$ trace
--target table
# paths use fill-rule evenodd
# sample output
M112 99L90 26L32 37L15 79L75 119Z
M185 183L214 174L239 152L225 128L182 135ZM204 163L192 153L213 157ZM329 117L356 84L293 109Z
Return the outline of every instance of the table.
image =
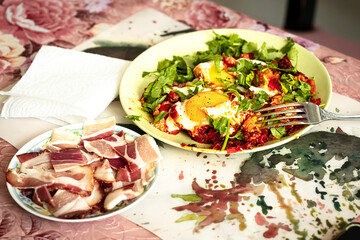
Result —
M25 237L39 237L59 239L160 239L203 239L239 237L256 238L256 237L277 238L287 237L291 239L298 237L331 238L343 230L348 222L352 221L360 212L359 196L357 191L360 187L352 181L358 180L357 167L351 173L345 172L354 178L337 185L332 184L331 179L324 180L315 176L311 181L294 173L287 175L282 170L285 166L277 164L279 182L265 185L258 195L254 189L252 193L242 197L242 201L233 202L226 217L203 228L197 228L193 221L184 221L197 216L192 213L188 214L179 209L188 203L181 198L171 197L172 194L193 194L198 184L202 187L208 183L219 189L231 188L231 182L236 178L239 182L248 180L238 174L239 168L250 170L251 163L257 163L259 156L218 156L194 153L165 146L161 149L163 156L174 156L174 151L180 156L175 159L168 159L163 162L160 180L153 194L143 201L142 205L122 214L97 222L73 224L60 224L38 218L29 214L16 205L7 192L4 176L9 162L19 147L35 136L55 126L36 119L0 119L0 151L1 175L0 196L1 228L0 237L16 238ZM359 113L360 61L310 41L291 34L209 1L162 1L158 0L146 1L109 0L105 1L78 0L68 1L62 0L34 1L4 0L0 6L0 89L8 88L17 81L29 66L34 55L42 45L52 45L80 50L92 47L96 40L111 33L111 27L132 30L141 25L143 32L137 34L150 45L170 37L174 34L193 29L198 30L216 28L242 28L263 31L284 37L292 36L294 40L315 54L324 64L331 76L335 95L330 110L345 113ZM360 131L356 124L331 123L314 128L313 132L325 130L332 132L341 130L360 137ZM144 206L150 206L156 203L164 208L156 215ZM124 114L117 102L113 102L107 111ZM155 26L155 30L147 35L147 29L143 24ZM308 189L316 191L316 198L305 194ZM194 169L203 169L201 175L194 176ZM336 162L328 160L329 167L336 168ZM258 184L264 186L265 179L257 178ZM263 169L258 168L260 174L270 174ZM175 191L167 182L178 185ZM24 133L15 138L16 131ZM265 197L270 191L273 199ZM357 160L360 155L357 151L354 156ZM224 177L229 169L233 169L231 173ZM37 128L27 128L26 123ZM127 35L119 33L119 38ZM246 219L250 215L255 218ZM307 232L308 225L312 228ZM284 159L278 162L284 164Z

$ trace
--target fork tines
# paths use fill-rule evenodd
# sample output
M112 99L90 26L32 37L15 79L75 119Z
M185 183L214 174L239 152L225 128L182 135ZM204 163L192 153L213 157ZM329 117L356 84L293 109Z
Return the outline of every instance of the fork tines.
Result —
M257 116L259 120L258 123L261 124L263 128L275 127L291 125L307 124L305 109L301 103L293 102L295 103L290 103L277 105L260 109L253 112L258 113L262 113Z

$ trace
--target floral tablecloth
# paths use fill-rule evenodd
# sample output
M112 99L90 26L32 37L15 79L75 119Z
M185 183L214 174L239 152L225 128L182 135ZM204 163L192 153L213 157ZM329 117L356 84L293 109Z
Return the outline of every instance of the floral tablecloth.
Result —
M341 150L335 148L325 160L320 156L325 169L309 168L304 176L288 167L295 163L280 157L280 149L274 152L261 153L269 156L265 165L258 155L236 157L199 154L164 146L161 152L170 159L164 161L161 178L171 185L177 184L181 187L171 187L160 181L159 186L141 207L135 208L127 213L96 222L70 224L64 223L60 224L38 218L29 214L16 205L7 192L4 175L10 160L17 150L8 140L0 138L1 183L0 212L0 238L16 239L25 238L34 239L159 239L159 237L167 239L193 239L221 238L236 239L241 236L256 239L260 237L269 238L332 238L344 229L360 212L358 176L358 165L354 166L350 171L335 171L340 167L329 157ZM0 90L8 88L19 80L31 63L34 56L42 45L51 45L82 50L92 46L94 41L116 27L126 27L128 31L135 29L144 32L138 35L138 39L131 39L127 41L144 40L149 46L184 31L217 28L242 28L263 31L284 37L289 36L313 53L321 60L330 74L335 95L331 110L346 113L359 112L360 90L360 61L305 39L290 34L210 1L190 0L177 1L109 0L100 1L92 0L31 0L0 0ZM242 189L241 200L228 202L229 208L227 213L221 212L218 219L212 219L206 226L193 224L202 220L200 212L206 208L194 210L184 196L194 196L205 190L204 186L222 189L224 194L229 194L226 189L231 189L233 181L240 183L253 183L252 189ZM350 141L354 146L341 152L353 165L360 153L351 154L359 145L358 138L350 139L336 134L343 132L357 136L360 132L356 124L343 125L339 124L323 125L314 131L326 131L333 134L322 133L321 137L329 140L325 142L329 145L332 140L340 138L344 141ZM151 32L151 36L146 35L145 23L138 24L132 16L143 12L147 16L143 18L149 24L158 27L159 32ZM254 175L276 176L277 181L269 185L266 177L254 179L238 173L254 168ZM146 208L146 204L167 207L157 214ZM149 14L148 7L164 14ZM307 189L314 189L314 195L306 195ZM190 170L203 168L202 174ZM267 163L274 167L265 171ZM283 220L273 220L281 214ZM127 34L120 34L121 41ZM273 160L272 155L279 155ZM295 148L289 144L288 149Z

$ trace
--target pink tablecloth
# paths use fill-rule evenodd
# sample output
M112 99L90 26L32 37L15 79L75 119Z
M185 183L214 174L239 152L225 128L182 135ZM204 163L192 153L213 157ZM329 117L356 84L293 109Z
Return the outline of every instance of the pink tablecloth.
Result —
M34 0L30 1L20 0L5 0L0 2L0 90L19 80L22 74L30 65L32 57L42 45L53 45L68 48L72 48L137 12L145 8L151 7L197 30L216 28L243 28L264 31L282 36L290 35L288 33L209 1L197 0L176 1L172 0L163 1L159 0L146 1L138 0L106 0L102 1L88 0L75 0L71 1L61 0ZM0 138L0 161L1 165L0 188L0 238L5 237L11 239L25 237L52 239L105 239L159 239L156 235L135 224L119 215L97 222L82 224L55 223L38 218L29 214L20 208L11 198L6 189L4 173L10 160L17 150L4 140ZM294 36L295 41L314 53L323 63L331 75L333 86L333 91L360 101L360 80L360 61L305 39Z

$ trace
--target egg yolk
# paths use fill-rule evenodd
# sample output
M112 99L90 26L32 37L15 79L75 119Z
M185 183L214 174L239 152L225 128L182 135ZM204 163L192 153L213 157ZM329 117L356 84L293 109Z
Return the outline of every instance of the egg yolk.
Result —
M235 80L235 78L231 75L222 69L220 72L217 72L215 68L215 64L212 64L210 68L203 70L207 71L207 75L209 79L206 79L204 80L212 83L217 86L222 87L223 87L227 84L220 80L222 80L222 79L227 81L234 82Z
M228 97L220 93L213 91L209 91L205 92L201 92L196 95L192 97L186 102L185 109L186 113L192 121L201 122L203 122L207 120L207 118L206 113L200 108L205 107L213 107L224 102L228 101L229 99Z

